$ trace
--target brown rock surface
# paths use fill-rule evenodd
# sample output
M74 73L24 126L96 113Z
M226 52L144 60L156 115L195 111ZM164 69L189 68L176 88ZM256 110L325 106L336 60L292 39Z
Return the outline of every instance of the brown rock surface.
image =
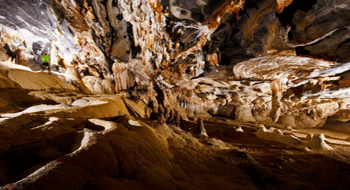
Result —
M349 133L350 106L349 79L349 2L345 0L227 0L223 1L207 0L188 1L184 0L108 0L104 1L90 0L36 0L26 1L0 1L0 189L349 189L350 152ZM42 57L45 51L49 55L51 72L41 71Z

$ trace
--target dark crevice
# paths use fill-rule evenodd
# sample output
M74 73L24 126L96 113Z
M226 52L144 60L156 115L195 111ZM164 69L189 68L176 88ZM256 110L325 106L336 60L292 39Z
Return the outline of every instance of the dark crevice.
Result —
M133 27L131 23L129 22L127 22L127 31L129 39L130 45L131 54L133 58L137 58L137 56L140 52L141 54L141 47L139 46L136 47L135 45L134 36Z
M291 41L294 37L293 33L292 32L288 32L288 40Z
M220 65L229 66L231 63L231 59L227 56L224 54L221 55Z
M239 15L242 16L244 14L246 14L247 18L251 18L250 17L248 13L247 10L248 10L253 8L257 10L260 8L255 3L249 0L246 0L245 3L245 8L239 12Z
M309 11L317 2L317 0L293 0L293 1L289 6L285 7L282 13L278 14L276 13L277 16L281 24L286 27L288 25L292 26L292 22L294 14L299 10L301 10L305 12Z
M296 47L295 49L296 53L298 56L301 55L310 55L310 51L305 49L305 47Z

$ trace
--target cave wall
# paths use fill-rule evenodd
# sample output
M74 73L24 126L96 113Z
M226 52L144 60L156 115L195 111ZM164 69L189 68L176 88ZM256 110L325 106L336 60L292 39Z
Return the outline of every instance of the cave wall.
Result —
M300 114L297 110L302 105L308 106L307 100L295 103L307 93L322 94L326 90L338 90L342 87L347 87L348 73L339 71L324 73L328 70L338 66L347 71L345 63L349 60L348 46L349 42L349 1L305 0L227 0L223 1L205 0L188 1L180 0L140 0L136 1L122 0L66 0L0 1L1 46L0 53L2 60L12 59L15 63L25 65L36 71L40 69L40 57L45 50L50 53L52 66L54 70L65 74L66 82L78 86L95 94L133 93L134 90L143 90L149 93L146 98L155 113L165 115L168 120L176 123L174 114L193 117L197 115L220 114L249 121L259 121L270 116L274 122L285 117L315 119L299 126L318 126L328 117L347 105L332 105L332 111L327 112L322 108L310 106ZM334 101L321 99L308 104L312 105ZM186 112L186 114L170 113L173 108L179 112ZM167 104L167 99L175 100ZM248 80L256 80L261 82L252 82Z
M66 67L75 61L91 63L83 64L77 69L83 74L87 68L97 67L97 72L90 71L88 75L107 77L115 61L124 63L129 61L133 58L141 58L143 63L151 70L161 70L177 68L183 72L187 69L193 69L192 73L197 76L203 72L206 64L217 64L228 65L266 54L274 51L287 50L295 50L298 55L305 55L344 63L350 59L347 50L349 43L349 36L348 32L349 14L348 1L340 1L314 0L305 2L300 0L286 1L265 0L261 1L250 0L242 1L217 1L205 0L191 1L173 0L151 1L137 1L133 2L112 0L103 1L89 0L72 0L20 1L16 0L10 2L4 1L1 5L1 22L3 34L8 33L19 36L27 35L24 46L27 57L31 58L32 62L39 63L37 57L41 55L43 51L52 51L53 57L59 57L51 61L56 65L62 65ZM16 51L21 46L17 44L6 49L2 48L2 52ZM1 43L5 48L6 42ZM182 64L183 69L177 65Z
M275 1L267 0L260 1L248 0L245 3L245 9L240 12L240 16L232 15L222 24L212 36L212 51L219 47L222 56L224 64L236 63L250 58L265 54L272 50L296 50L298 55L310 56L344 63L349 61L349 56L346 52L349 42L349 34L348 30L349 24L349 1L339 1L315 0L309 1L295 0L283 9L279 10Z

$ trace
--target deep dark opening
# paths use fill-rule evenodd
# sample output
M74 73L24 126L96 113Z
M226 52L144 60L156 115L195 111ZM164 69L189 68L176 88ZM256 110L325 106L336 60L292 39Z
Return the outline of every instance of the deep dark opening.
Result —
M283 26L287 26L288 25L292 26L292 22L293 18L294 15L297 10L301 10L305 12L309 11L317 2L317 0L293 0L293 1L289 6L285 7L282 13L278 14L276 12L276 14L280 21Z

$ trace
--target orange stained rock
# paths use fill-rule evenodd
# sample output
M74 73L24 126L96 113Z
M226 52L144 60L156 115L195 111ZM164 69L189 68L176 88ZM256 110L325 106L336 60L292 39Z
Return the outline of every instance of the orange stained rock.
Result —
M146 45L147 49L149 49L152 53L154 49L154 39L153 35L148 34L147 36Z
M281 50L273 49L269 49L268 51L267 49L267 54L275 54L281 56L297 56L296 51L294 49L290 50Z
M160 22L161 22L162 16L163 15L159 14L157 16L157 21Z
M145 65L146 64L145 55L145 48L142 47L141 49L142 53L142 64Z
M244 9L245 3L244 5L245 0L227 0L226 3L225 3L218 9L217 10L209 20L204 23L206 25L211 29L215 29L224 21L224 17L227 13L231 14L236 13L238 18L238 15L239 11Z
M166 12L166 8L161 5L158 0L148 0L148 2L151 7L154 11L158 13L163 14L166 16L169 14Z
M277 5L276 10L277 8L277 13L282 13L285 7L291 4L293 0L275 0L277 1Z
M94 20L95 19L95 15L94 17L92 6L91 8L86 1L87 0L84 0L84 7L88 9L89 14L87 14L87 15L90 20Z
M194 46L183 52L178 53L176 56L172 56L172 58L176 58L176 59L180 57L181 56L185 57L195 52L200 48L204 46L206 44L207 40L206 36L202 35L200 39L195 46Z
M79 18L80 17L83 16L83 10L79 5L79 3L75 8L78 13Z
M176 43L175 47L176 45L175 50L178 52L179 51L180 43Z
M190 71L193 76L195 73L195 69L192 67L190 67Z
M212 53L214 54L208 54L207 56L208 60L211 65L215 65L218 66L219 64L218 57L217 53Z
M335 84L339 83L340 79L340 77L325 77L323 78L317 78L318 81L321 86L321 90L323 91L329 87L334 87L338 86Z
M174 92L181 92L181 88L179 86L175 86L173 89Z
M138 38L136 37L139 37L135 35L138 33L134 33L135 36L134 41L134 46L137 47L139 46Z

